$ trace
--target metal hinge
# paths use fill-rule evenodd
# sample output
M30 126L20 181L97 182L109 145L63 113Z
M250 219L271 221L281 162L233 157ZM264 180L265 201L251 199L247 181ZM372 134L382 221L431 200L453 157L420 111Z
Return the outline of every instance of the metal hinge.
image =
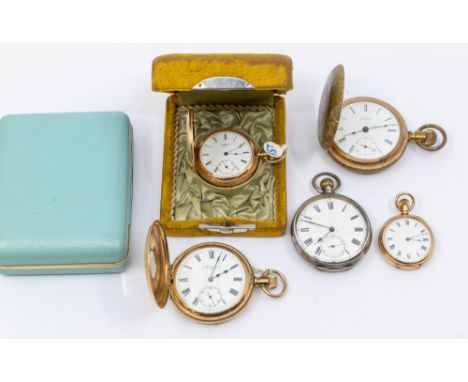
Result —
M257 225L253 224L237 224L237 225L227 222L220 224L198 224L200 229L212 232L216 232L224 234L242 233L255 230Z

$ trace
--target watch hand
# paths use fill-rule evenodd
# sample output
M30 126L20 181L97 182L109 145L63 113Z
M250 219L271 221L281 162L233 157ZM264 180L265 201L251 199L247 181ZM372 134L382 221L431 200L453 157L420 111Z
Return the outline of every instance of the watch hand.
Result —
M423 233L409 237L406 238L407 241L412 240L416 238L427 234L427 232L426 232L424 233Z
M367 148L370 149L375 152L376 150L376 149L369 146L362 144L358 144L361 146L367 149Z
M354 135L358 133L363 132L363 130L361 129L359 130L358 130L348 133L343 136L344 137L351 135Z
M336 247L344 245L346 243L343 243L339 244L333 244L328 247L329 248L336 248Z
M221 272L214 276L214 278L216 278L224 274L226 274L231 270L237 267L237 264L227 269L222 272Z
M311 221L302 219L302 221L303 221L309 224L313 224L321 227L326 228L330 230L331 230L332 227L327 226Z
M244 145L242 144L237 147L235 147L235 148L228 151L227 152L227 153L231 153L231 152L240 148Z
M217 265L220 259L221 255L221 253L220 253L212 270L210 277L208 279L209 282L212 282L213 280L213 275Z

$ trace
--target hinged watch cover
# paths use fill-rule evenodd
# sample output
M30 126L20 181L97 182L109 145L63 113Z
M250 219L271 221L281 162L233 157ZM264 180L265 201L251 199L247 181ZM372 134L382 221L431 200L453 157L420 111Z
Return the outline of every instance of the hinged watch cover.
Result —
M191 168L195 168L195 143L194 128L193 111L189 110L187 114L187 122L186 126L187 132L187 145L188 163Z
M337 65L331 72L328 77L323 91L319 108L318 129L318 135L319 141L322 147L327 150L332 146L337 129L339 124L344 94L344 76L345 78L344 67L341 65Z
M145 267L147 280L151 295L152 295L156 303L160 308L164 308L168 300L170 293L171 278L170 269L170 262L166 236L160 223L157 219L151 226L147 235L145 250Z

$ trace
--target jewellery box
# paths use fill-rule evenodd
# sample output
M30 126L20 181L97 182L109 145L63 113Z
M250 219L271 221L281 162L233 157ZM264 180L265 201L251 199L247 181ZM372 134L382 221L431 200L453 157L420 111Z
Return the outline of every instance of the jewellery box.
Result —
M152 75L152 87L154 91L170 93L166 105L165 134L160 221L166 233L172 236L232 235L247 236L279 236L284 234L287 219L286 206L286 162L259 161L255 172L245 183L233 185L227 182L225 187L208 183L207 177L202 178L191 163L194 151L191 146L215 131L240 131L253 142L252 147L267 147L270 140L274 147L285 144L285 103L283 95L292 88L292 61L288 56L273 54L170 54L157 57L153 62ZM193 130L187 129L193 117ZM233 151L225 149L224 156Z
M98 113L77 113L22 115L11 115L3 117L0 124L0 272L11 275L44 274L104 273L122 271L127 263L129 252L129 231L131 219L132 179L132 130L128 117L121 112L102 112Z

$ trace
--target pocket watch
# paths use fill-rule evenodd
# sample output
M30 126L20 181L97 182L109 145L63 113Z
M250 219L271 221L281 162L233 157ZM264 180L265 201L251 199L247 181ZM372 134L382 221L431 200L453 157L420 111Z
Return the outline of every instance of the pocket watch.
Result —
M291 237L296 249L304 258L323 271L340 271L350 269L367 251L371 243L372 233L370 222L363 208L353 200L345 196L337 194L334 191L342 185L338 176L328 172L323 172L316 175L312 180L313 187L320 194L309 199L300 206L295 215L291 225Z
M255 173L261 160L271 164L278 163L285 158L287 149L285 145L280 145L274 142L266 142L261 150L253 138L242 130L233 128L217 129L207 133L195 141L193 110L188 110L187 115L187 135L189 166L195 169L202 179L215 186L222 187L231 187L240 185L248 181Z
M329 75L322 96L319 110L318 131L320 144L336 162L353 171L364 173L372 173L388 167L397 161L403 154L409 142L414 142L423 149L430 151L436 151L445 146L447 139L447 134L443 128L434 124L428 124L421 126L416 132L409 132L402 116L394 107L383 101L372 97L355 97L343 101L344 87L344 69L342 65L337 65Z
M434 251L434 237L431 229L425 220L418 216L408 214L413 208L415 204L415 198L409 193L404 192L397 195L395 199L395 204L400 213L387 221L381 229L379 236L378 242L380 250L386 260L396 267L402 269L417 269L430 259Z
M150 228L146 239L145 258L146 277L150 292L159 308L164 308L170 296L178 309L185 315L202 323L209 324L215 324L223 322L238 314L250 300L254 287L260 287L268 296L277 298L283 296L286 291L287 283L283 274L275 270L255 271L242 253L236 249L225 244L214 242L203 243L189 248L176 258L171 267L170 263L167 242L164 231L159 221L155 221Z

